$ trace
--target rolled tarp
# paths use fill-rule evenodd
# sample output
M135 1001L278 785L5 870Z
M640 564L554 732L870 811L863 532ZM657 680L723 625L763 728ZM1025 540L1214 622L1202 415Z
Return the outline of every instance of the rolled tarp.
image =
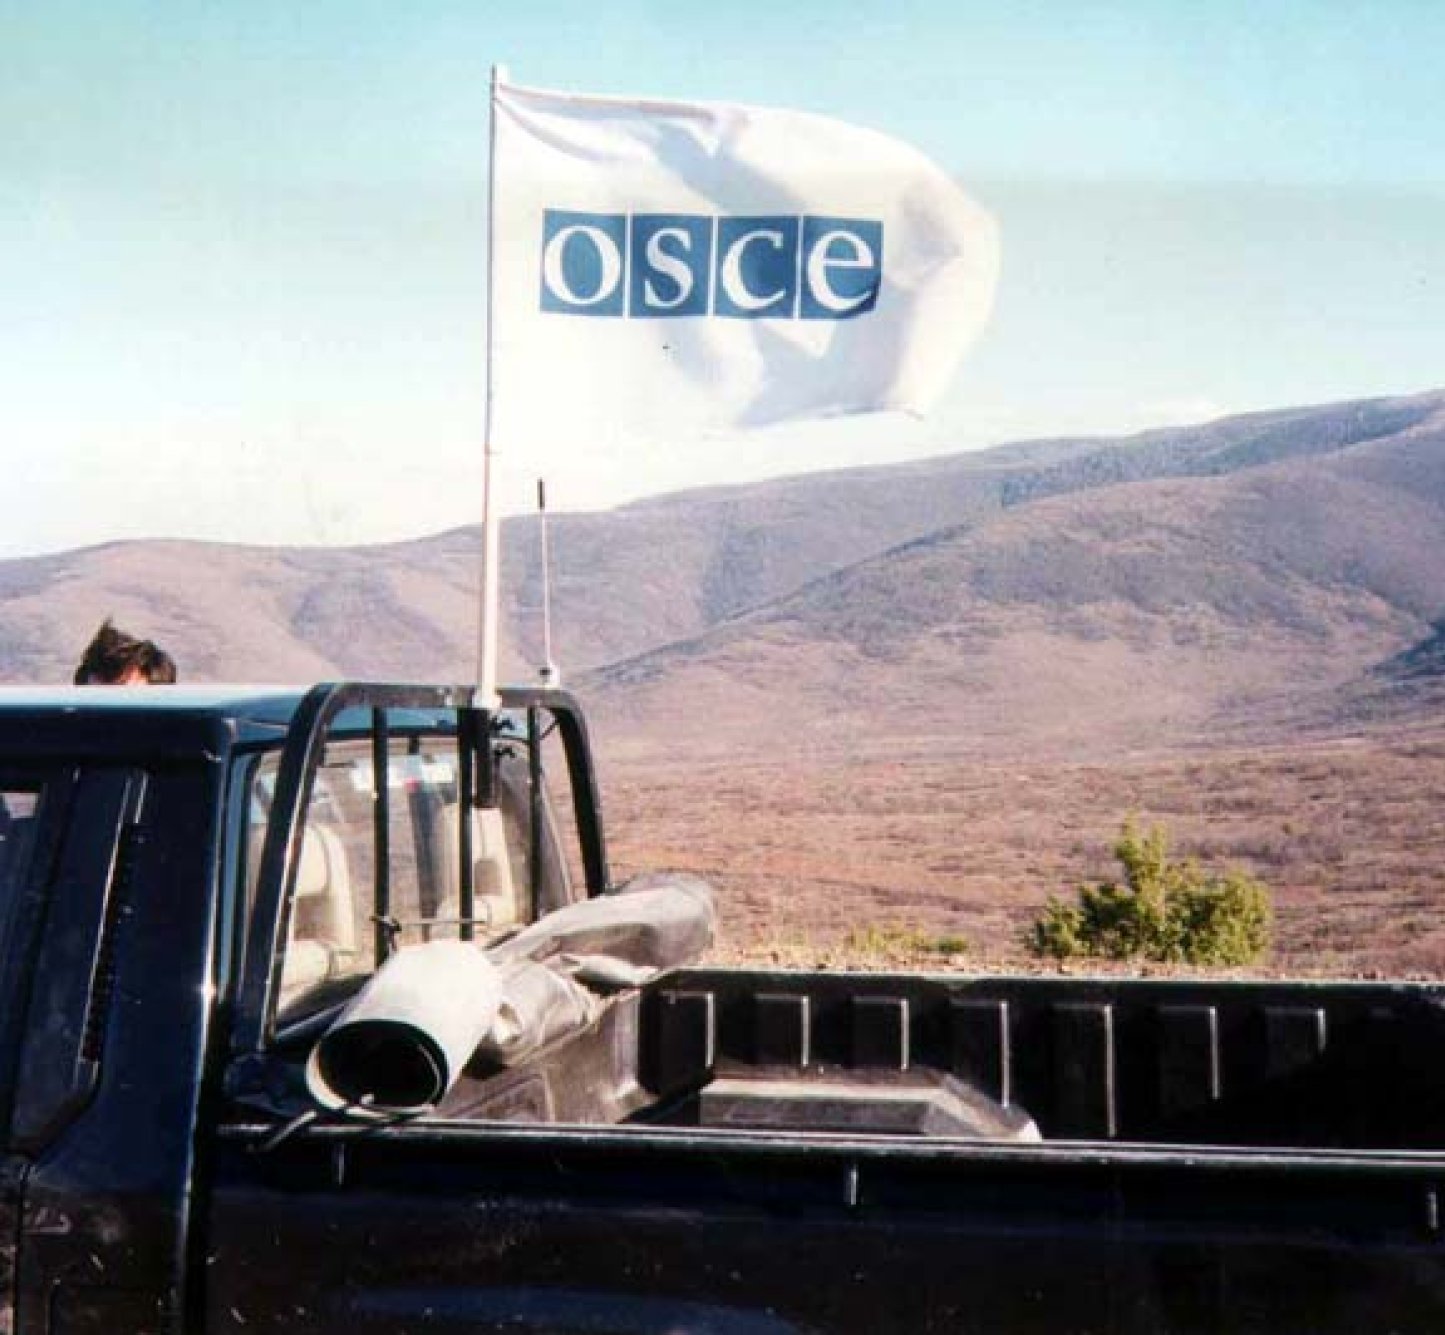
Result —
M313 1099L324 1107L354 1115L406 1115L422 1112L440 1102L493 1027L502 1001L502 981L497 965L472 943L446 939L403 948L388 958L312 1049L306 1068L306 1084Z
M513 1065L559 1036L579 1031L595 1019L603 1006L598 995L572 978L544 964L525 959L507 963L498 970L502 983L501 1000L495 1021L477 1049L476 1057L501 1067Z
M443 940L405 947L389 957L315 1045L306 1065L306 1083L313 1100L328 1109L359 1117L409 1115L429 1110L443 1099L474 1055L499 1066L511 1065L560 1036L584 1027L598 1015L602 1001L592 990L636 987L662 972L696 958L714 939L717 913L710 885L688 874L648 874L634 878L615 891L550 913L485 952L467 941Z
M489 950L488 954L502 964L524 959L547 964L581 981L603 987L629 987L641 985L662 972L694 960L710 946L716 933L717 913L712 888L704 879L685 873L645 873L626 882L615 891L567 906L544 916Z

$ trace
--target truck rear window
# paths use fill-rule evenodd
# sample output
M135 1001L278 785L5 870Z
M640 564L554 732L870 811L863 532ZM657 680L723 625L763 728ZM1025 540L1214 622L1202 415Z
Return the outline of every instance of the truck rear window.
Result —
M460 935L457 846L459 813L455 742L447 738L393 737L388 760L389 816L385 850L387 903L377 904L376 784L369 739L343 739L328 741L309 803L281 975L278 1019L290 1022L354 990L390 948ZM514 790L504 786L504 812L473 814L477 934L482 941L510 931L533 917L527 862L528 841ZM250 862L256 872L278 757L266 757L253 776ZM495 829L482 824L487 814L495 819Z

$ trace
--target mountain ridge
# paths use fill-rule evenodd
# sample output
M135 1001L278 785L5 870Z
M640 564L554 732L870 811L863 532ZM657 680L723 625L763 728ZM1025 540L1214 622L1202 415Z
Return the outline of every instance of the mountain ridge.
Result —
M996 735L1070 734L1069 716L1118 715L1102 736L1148 725L1182 736L1255 711L1273 676L1283 690L1335 691L1420 638L1445 611L1438 537L1445 533L1445 390L1275 411L1121 437L1025 441L983 451L649 497L608 512L551 515L554 637L570 680L597 691L603 717L625 730L674 730L697 710L719 740L768 727L810 736L804 716L862 717L867 699L935 700L934 726ZM75 551L0 562L0 680L63 679L94 626L105 614L172 647L189 679L305 680L338 675L466 680L473 670L479 530L469 526L412 539L345 548L267 547L175 540L100 543ZM535 519L526 516L503 523L506 668L514 676L539 659L540 576Z

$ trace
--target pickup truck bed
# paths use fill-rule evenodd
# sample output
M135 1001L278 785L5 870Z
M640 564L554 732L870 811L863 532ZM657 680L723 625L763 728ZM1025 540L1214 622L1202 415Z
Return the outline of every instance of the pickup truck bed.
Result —
M952 1075L997 1102L1027 1111L1046 1140L1109 1140L1143 1144L1421 1150L1445 1147L1445 1070L1419 1056L1445 1047L1445 991L1424 985L1182 982L786 974L680 972L649 993L643 1013L644 1068L649 1085L660 1090L697 1088L675 1115L705 1117L707 1079L788 1079L842 1072L898 1079L923 1072Z
M1426 986L975 979L682 970L618 1001L598 1023L509 1072L471 1071L437 1117L386 1129L313 1125L264 1152L275 1123L227 1125L212 1236L214 1324L225 1330L231 1304L248 1325L277 1330L299 1289L352 1331L965 1332L1425 1331L1442 1329L1442 1078L1415 1056L1441 1044L1440 991ZM1042 1140L1003 1120L963 1134L936 1099L945 1079L1036 1121ZM577 1082L609 1091L589 1109L578 1103ZM308 1256L304 1282L286 1257Z

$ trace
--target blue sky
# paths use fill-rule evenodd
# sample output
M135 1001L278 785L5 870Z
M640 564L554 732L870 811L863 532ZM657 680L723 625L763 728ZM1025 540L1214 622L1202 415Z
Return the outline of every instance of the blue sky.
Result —
M488 67L504 61L517 81L546 87L801 106L908 138L959 176L1000 220L1005 259L995 318L940 412L923 424L880 418L765 431L721 450L644 450L617 462L580 457L548 490L559 504L583 508L679 486L905 457L1038 435L1114 431L1259 407L1420 390L1445 384L1445 5L1433 0L1177 3L930 3L530 4L109 0L0 3L0 539L4 557L130 536L179 535L262 542L338 542L415 536L479 515Z

